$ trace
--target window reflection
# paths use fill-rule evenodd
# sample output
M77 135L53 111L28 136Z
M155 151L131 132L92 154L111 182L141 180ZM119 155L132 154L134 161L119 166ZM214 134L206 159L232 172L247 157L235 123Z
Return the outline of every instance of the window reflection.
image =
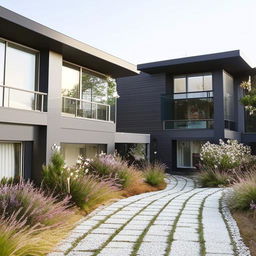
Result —
M178 95L178 93L200 92L207 91L211 91L212 89L212 75L210 74L204 74L202 75L184 75L183 77L177 76L179 77L174 77L174 93Z
M80 75L79 68L77 68L67 64L64 64L62 68L62 93L65 97L66 96L74 98L79 98L79 89Z

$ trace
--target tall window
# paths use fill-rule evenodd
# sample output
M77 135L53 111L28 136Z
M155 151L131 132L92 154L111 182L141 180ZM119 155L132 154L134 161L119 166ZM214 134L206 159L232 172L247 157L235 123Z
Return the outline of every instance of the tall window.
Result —
M37 83L38 79L37 74L37 52L15 44L10 42L0 41L0 87L1 85L0 94L0 105L5 106L17 108L28 109L30 110L35 109L35 96L33 92L38 89ZM8 88L13 86L13 89Z
M21 171L22 169L22 158L21 143L14 143L0 142L0 179L4 177L8 178L22 175Z
M212 80L212 75L207 73L208 74L196 75L190 75L178 76L174 77L174 93L171 100L171 104L168 104L169 111L165 109L165 113L170 113L170 120L165 121L165 129L191 129L195 128L200 129L213 129L213 103Z
M224 99L224 119L230 121L234 121L234 84L233 77L228 74L229 73L224 72L223 75L223 81Z
M177 141L177 167L180 168L193 168L198 167L202 142L200 141Z

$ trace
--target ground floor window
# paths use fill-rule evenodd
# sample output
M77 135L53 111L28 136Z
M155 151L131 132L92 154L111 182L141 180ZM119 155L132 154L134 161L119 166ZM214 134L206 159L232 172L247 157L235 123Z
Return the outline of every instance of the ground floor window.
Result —
M143 161L147 160L148 152L148 144L142 143L116 143L115 146L115 148L117 152L122 158L126 160L130 163L134 163L139 161Z
M198 163L199 163L201 146L202 146L203 142L201 141L177 141L177 167L180 168L193 168L197 167Z
M4 177L8 178L13 177L22 176L22 145L23 144L19 143L0 142L0 180Z
M75 165L79 155L80 155L87 158L92 158L101 153L106 153L107 151L107 145L105 144L78 144L62 143L61 146L61 150L64 156L66 164L69 166Z

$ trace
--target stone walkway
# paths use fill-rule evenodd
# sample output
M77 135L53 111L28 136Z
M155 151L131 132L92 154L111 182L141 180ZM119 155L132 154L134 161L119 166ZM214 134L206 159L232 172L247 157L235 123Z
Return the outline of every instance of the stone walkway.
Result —
M87 220L83 220L72 232L71 236L64 241L51 256L61 256L65 255L72 256L152 256L226 256L235 255L231 239L220 209L220 200L222 195L223 189L205 188L196 188L192 179L179 176L172 176L171 181L165 190L156 192L147 193L120 200L99 211Z

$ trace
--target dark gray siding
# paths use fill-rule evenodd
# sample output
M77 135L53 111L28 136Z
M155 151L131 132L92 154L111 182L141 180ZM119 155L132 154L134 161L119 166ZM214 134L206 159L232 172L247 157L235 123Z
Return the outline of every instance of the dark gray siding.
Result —
M117 125L117 130L121 132L133 132L150 133L154 131L158 131L162 130L161 113L161 100L160 95L165 93L166 79L164 74L149 75L143 73L135 77L122 78L117 80L118 86L118 92L120 96L118 100Z
M117 125L117 131L122 132L151 133L151 159L157 159L163 161L171 168L172 143L168 133L163 132L161 116L161 95L166 93L167 78L165 74L156 74L152 75L141 73L140 75L131 77L123 78L117 80L118 88L118 92L120 96L118 100ZM155 155L154 152L158 152Z

